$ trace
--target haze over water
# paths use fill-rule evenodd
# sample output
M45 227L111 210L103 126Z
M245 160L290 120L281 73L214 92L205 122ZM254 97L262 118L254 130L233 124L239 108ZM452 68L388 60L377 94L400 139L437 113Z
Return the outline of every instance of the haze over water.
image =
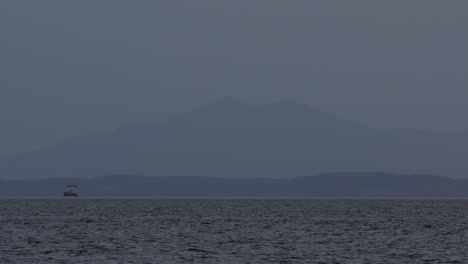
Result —
M357 263L467 263L466 244L468 240L468 200L365 199L0 199L0 229L2 236L0 243L0 262L5 263Z
M0 0L0 197L58 197L66 185L78 184L80 199L0 198L0 263L105 263L332 263L359 264L468 263L468 200L458 199L174 199L169 197L468 197L468 33L468 1L408 0L221 1L217 0L178 1L76 0ZM163 199L96 199L88 197L167 197Z

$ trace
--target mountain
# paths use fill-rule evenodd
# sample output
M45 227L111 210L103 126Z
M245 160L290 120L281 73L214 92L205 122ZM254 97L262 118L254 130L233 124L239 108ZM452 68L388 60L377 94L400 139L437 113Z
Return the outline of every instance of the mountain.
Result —
M257 177L279 178L318 174L333 171L385 171L399 173L419 173L443 175L453 177L468 177L468 133L442 133L430 131L404 130L379 130L354 122L345 120L302 104L287 100L261 105L252 105L230 98L223 98L206 106L174 116L160 123L137 122L118 129L111 133L74 137L47 148L5 159L0 161L0 177L12 179L33 179L55 177L88 177L120 174L162 176L202 176L240 178Z
M203 177L193 176L148 177L129 175L119 175L90 178L53 178L37 180L0 180L0 197L61 197L66 184L74 183L78 185L80 197L468 197L468 179L461 179L457 180L445 177L422 175L401 175L378 172L362 173L343 173L331 173L314 176L306 176L289 179L256 178L242 179Z

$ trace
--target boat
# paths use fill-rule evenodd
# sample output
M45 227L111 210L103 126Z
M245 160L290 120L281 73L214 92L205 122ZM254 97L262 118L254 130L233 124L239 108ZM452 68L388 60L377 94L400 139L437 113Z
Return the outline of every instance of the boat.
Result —
M66 189L63 195L65 197L79 197L78 192L78 186L75 184L68 184L70 185L66 185Z

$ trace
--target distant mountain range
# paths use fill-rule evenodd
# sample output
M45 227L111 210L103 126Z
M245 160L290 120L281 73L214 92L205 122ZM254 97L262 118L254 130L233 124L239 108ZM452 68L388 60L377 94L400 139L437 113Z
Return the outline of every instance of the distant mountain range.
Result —
M314 175L334 171L384 171L398 173L418 173L442 175L452 177L468 177L468 133L442 133L430 131L402 130L379 130L354 122L345 120L302 104L291 101L282 101L261 105L250 105L231 98L223 98L204 107L176 115L160 123L138 122L118 129L111 133L74 137L44 149L0 160L0 179L36 179L54 177L88 177L120 174L158 176L201 176L235 178L253 178L257 177L284 178L306 175Z
M422 175L400 175L377 172L369 173L331 173L314 176L306 176L289 179L256 178L244 179L217 178L192 176L150 177L122 175L87 178L55 178L36 180L0 180L0 197L27 196L32 197L61 197L66 185L72 183L78 185L81 197L468 197L468 179L453 179L445 177Z

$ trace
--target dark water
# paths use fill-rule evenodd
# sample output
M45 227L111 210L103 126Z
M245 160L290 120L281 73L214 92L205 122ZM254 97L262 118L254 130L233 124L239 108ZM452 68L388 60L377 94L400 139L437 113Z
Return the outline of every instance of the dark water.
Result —
M220 199L72 199L0 199L0 263L468 263L468 200L354 200L348 199L326 200L320 199L302 200Z

